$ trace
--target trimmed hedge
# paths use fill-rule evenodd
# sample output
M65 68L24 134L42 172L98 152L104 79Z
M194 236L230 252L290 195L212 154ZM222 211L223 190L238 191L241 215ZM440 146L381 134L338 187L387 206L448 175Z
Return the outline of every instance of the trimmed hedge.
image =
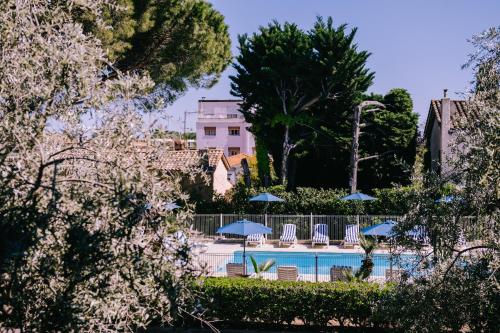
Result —
M203 285L204 298L201 305L207 310L205 317L210 320L221 320L234 323L257 322L269 324L290 324L296 319L300 320L306 325L325 326L332 320L343 326L347 324L365 327L376 327L388 325L388 321L383 314L381 305L394 289L391 284L383 285L368 283L327 282L323 283L275 281L243 278L208 278Z
M249 214L262 213L266 203L248 202L249 197L261 192L269 192L286 200L282 203L270 203L266 211L270 214L307 214L344 215L353 215L358 211L366 214L383 215L404 215L408 210L408 199L414 189L410 187L405 187L386 189L374 189L370 194L374 196L379 200L367 202L352 202L339 200L348 193L344 190L334 189L320 189L300 187L293 191L286 191L283 186L274 186L267 188L249 189L239 184L225 196L219 196L211 201L198 201L196 209L196 213L207 214L230 213Z

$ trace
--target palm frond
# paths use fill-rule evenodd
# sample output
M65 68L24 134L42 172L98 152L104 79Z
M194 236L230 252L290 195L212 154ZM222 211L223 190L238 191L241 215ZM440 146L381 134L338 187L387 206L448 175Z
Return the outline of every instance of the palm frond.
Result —
M254 269L254 272L258 274L260 271L259 272L259 267L256 260L253 256L250 256L250 260Z
M269 259L267 260L259 266L259 270L260 272L264 272L268 271L275 265L276 261L273 259Z

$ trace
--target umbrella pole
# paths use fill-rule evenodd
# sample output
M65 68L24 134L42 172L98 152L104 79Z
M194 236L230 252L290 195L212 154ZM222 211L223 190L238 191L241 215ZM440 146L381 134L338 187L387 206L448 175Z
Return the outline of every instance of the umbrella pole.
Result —
M247 236L244 237L243 252L243 275L246 275L246 242Z

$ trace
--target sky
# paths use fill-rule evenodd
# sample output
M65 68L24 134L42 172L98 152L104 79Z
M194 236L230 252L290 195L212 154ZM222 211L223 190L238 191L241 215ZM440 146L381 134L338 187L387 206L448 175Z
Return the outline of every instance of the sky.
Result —
M468 56L473 50L467 40L472 36L492 26L498 26L500 22L500 0L423 0L415 1L387 0L211 0L212 5L224 15L231 36L233 57L238 55L237 35L245 33L251 34L274 20L282 23L286 21L295 23L305 30L311 29L317 16L332 17L336 26L345 23L350 27L358 27L356 42L360 50L366 50L371 53L366 66L375 72L374 84L367 91L385 95L391 88L406 88L410 93L414 102L414 111L420 115L420 126L424 124L431 99L440 99L443 95L443 89L447 89L450 98L460 98L460 94L468 89L472 77L470 71L461 69ZM234 73L230 65L224 72L219 82L210 89L192 89L167 108L167 115L172 116L167 129L182 130L183 126L184 111L194 112L197 108L197 101L203 97L210 99L231 99L229 75ZM195 129L196 115L192 113L187 115L187 130Z

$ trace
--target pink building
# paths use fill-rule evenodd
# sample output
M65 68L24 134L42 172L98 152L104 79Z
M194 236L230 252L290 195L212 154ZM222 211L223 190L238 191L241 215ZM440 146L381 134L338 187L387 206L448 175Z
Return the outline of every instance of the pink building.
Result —
M226 156L231 156L242 153L250 155L255 154L255 143L253 135L247 129L250 125L246 123L243 116L239 110L239 106L240 100L198 100L198 116L196 124L196 144L198 149L206 149L210 148L223 150Z

